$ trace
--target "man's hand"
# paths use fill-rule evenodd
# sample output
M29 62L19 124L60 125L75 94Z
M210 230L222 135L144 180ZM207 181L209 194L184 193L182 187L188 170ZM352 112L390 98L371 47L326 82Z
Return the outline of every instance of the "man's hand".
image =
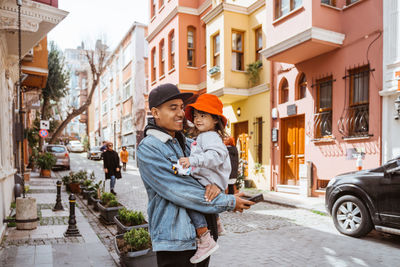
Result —
M104 168L104 172L107 173L108 173L108 169L106 168Z
M180 158L179 160L179 164L184 168L189 168L190 166L189 158L187 157L183 157L185 158Z
M118 168L116 168L116 171L119 172L121 170Z
M221 191L217 185L213 184L210 184L206 186L205 196L205 200L209 202L210 202L216 197L220 194Z
M251 205L253 205L256 203L242 198L240 197L246 195L242 192L234 195L236 200L236 205L234 209L235 213L236 211L243 212L244 209L249 209Z

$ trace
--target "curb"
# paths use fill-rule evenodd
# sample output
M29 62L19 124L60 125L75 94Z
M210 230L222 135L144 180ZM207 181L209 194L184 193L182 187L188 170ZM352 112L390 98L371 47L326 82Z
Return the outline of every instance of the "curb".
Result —
M325 209L323 210L317 209L319 208L308 207L303 205L290 203L282 201L277 200L273 200L267 197L266 198L266 194L263 194L264 198L264 202L284 206L286 207L297 208L310 211L316 213L321 214L319 215L329 216L329 215Z

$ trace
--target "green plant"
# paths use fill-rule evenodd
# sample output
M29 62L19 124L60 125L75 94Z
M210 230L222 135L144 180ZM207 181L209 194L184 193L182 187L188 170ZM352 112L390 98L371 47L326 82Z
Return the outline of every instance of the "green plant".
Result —
M117 200L115 199L111 200L110 200L107 205L107 207L115 207L119 206L119 204Z
M29 185L25 185L24 189L26 194L27 193L28 193L30 188Z
M143 228L138 228L140 229L133 229L129 231L124 234L123 238L126 243L128 247L128 251L132 251L130 252L142 250L149 248L151 248L151 240L149 232Z
M101 196L100 200L101 198L101 203L105 205L107 205L110 201L115 200L116 200L116 198L114 194L106 192L104 192L104 194L103 192Z
M56 160L57 161L55 156L48 152L47 152L39 155L36 162L40 169L51 170L51 168L56 164Z
M10 206L11 209L15 209L16 207L16 202L12 202Z
M9 220L8 224L7 222L7 227L16 227L16 225L15 218L11 216L7 216L6 219L7 220Z
M92 185L93 181L89 179L87 179L83 181L83 186L88 187L88 188Z
M254 174L263 174L264 172L264 166L260 163L255 163L253 170Z
M253 86L257 85L259 83L260 77L259 73L262 66L262 62L259 60L257 61L247 65L247 67L246 72L249 77L249 83Z
M118 219L124 224L128 226L132 226L144 224L146 222L142 212L132 211L125 208L118 210Z
M69 175L65 175L67 176L63 176L62 179L63 184L66 185L70 183L71 181L71 176Z
M239 168L239 174L236 180L235 184L238 190L242 187L244 183L244 179L246 178L245 173L245 172L247 165L247 161L243 160L244 159L239 159L239 165L238 170Z

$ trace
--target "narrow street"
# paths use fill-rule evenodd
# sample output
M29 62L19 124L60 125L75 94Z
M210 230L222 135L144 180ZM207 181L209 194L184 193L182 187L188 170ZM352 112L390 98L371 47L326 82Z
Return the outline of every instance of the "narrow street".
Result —
M317 214L307 210L297 209L266 203L259 203L250 210L243 213L222 213L221 217L228 233L219 239L220 248L212 257L211 266L215 267L228 266L396 266L400 259L400 236L384 234L373 231L367 237L360 239L352 238L339 234L334 227L330 217ZM138 210L146 213L147 197L144 187L137 170L129 167L127 172L123 173L123 178L117 181L116 187L117 197L122 204L131 209ZM104 176L102 170L102 161L94 161L86 159L86 153L79 154L71 153L71 169L75 171L81 169L95 172L97 178L101 180ZM107 181L106 191L110 185Z

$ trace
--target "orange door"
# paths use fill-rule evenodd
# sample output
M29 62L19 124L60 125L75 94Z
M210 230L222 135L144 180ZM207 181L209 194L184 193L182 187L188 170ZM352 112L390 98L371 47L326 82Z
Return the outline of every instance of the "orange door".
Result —
M299 181L299 164L304 164L304 142L305 138L304 134L304 116L299 116L286 119L282 120L282 159L281 184L298 185Z

